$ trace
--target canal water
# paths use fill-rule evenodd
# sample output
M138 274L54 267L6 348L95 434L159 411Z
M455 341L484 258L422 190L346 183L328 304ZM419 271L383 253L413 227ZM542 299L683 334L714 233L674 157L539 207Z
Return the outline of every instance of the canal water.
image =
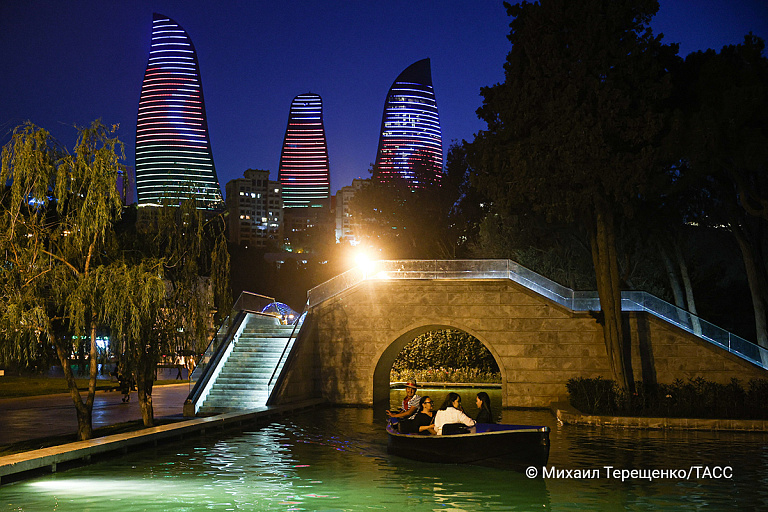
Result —
M362 510L471 511L598 510L675 511L768 510L768 451L766 434L636 430L559 425L548 411L508 410L496 413L504 423L549 425L551 429L551 454L547 468L534 468L539 476L530 478L523 473L479 467L422 463L387 455L383 418L375 417L371 409L329 408L297 414L272 423L229 433L219 431L66 471L0 487L0 510L17 511L223 511L355 511ZM473 414L475 390L459 389L468 413ZM440 402L449 390L419 390ZM495 405L500 403L499 391L489 392ZM401 391L393 391L392 403L399 403Z

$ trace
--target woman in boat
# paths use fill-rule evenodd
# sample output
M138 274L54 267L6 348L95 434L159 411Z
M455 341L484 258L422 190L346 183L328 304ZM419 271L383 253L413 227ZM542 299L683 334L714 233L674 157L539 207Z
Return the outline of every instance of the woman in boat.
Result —
M436 434L434 427L435 414L434 411L434 404L432 400L429 396L424 396L420 402L419 410L414 419L415 430L420 434L428 435L432 434L432 435Z
M489 395L486 392L482 391L477 394L476 402L478 409L478 413L475 421L478 423L495 423L493 418L493 414L491 408Z
M475 427L475 421L464 413L461 407L461 398L456 392L450 392L441 406L435 415L435 430L438 435L448 435L448 432L443 432L444 426L451 425L453 426L446 430L453 432L455 424L462 424L468 427Z
M422 434L427 435L436 433L434 429L434 405L432 400L429 396L425 396L420 399L418 410L413 419L401 419L397 424L397 428L400 433L409 434Z

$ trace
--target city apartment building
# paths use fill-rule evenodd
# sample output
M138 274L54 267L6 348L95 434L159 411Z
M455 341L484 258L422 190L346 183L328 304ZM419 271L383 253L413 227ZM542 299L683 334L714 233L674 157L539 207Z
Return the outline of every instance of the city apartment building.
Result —
M270 171L249 169L244 172L244 177L229 181L226 185L226 202L229 215L229 239L231 243L246 247L267 248L277 249L282 246L283 230L283 210L282 187L280 183L269 179Z
M355 231L351 215L349 212L349 203L357 191L361 188L364 180L359 178L353 180L351 185L345 186L338 190L335 196L335 236L337 243L344 242L349 242L353 245L357 244L358 240L355 235Z

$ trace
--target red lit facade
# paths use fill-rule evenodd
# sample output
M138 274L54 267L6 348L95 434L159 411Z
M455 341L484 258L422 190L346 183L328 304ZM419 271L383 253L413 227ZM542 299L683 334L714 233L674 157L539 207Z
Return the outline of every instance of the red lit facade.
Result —
M292 101L282 149L278 175L278 180L282 186L283 205L285 209L328 207L330 194L330 182L329 163L326 139L323 121L322 100L318 94L306 93L296 96Z

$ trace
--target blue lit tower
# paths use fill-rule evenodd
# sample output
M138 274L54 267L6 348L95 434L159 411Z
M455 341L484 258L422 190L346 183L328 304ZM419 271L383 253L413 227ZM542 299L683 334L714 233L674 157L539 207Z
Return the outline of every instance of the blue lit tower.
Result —
M432 83L430 59L423 59L409 66L398 76L388 91L383 112L378 150L374 169L373 178L383 181L390 181L398 177L406 179L411 187L418 188L428 181L439 182L443 163L442 140L437 106Z
M169 17L155 13L153 17L152 42L141 91L137 121L135 163L137 198L139 206L157 206L166 201L176 205L180 200L194 196L198 201L198 207L212 209L223 207L222 196L214 165L209 135L199 66L194 45L185 30Z
M328 206L330 195L329 161L323 120L322 99L318 94L307 93L296 96L292 101L281 154L278 176L278 180L282 184L283 204L285 209Z

